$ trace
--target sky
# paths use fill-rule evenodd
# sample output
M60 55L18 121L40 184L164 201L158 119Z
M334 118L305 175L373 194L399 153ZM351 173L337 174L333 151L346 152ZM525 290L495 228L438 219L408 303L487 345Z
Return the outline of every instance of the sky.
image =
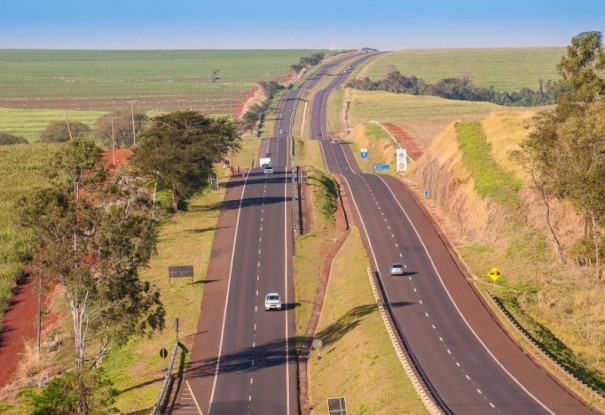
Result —
M85 0L0 0L0 49L26 48L31 49L354 49L369 47L385 50L436 48L522 47L567 46L573 36L585 31L605 31L605 0L416 0L300 0Z

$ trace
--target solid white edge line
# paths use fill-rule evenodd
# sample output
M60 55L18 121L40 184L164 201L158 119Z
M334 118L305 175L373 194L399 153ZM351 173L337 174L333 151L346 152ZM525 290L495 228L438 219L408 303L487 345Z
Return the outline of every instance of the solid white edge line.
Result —
M555 415L555 412L551 411L548 407L524 387L516 377L512 375L492 353L487 346L481 339L473 329L468 322L453 299L434 263L432 258L429 253L427 248L414 225L410 219L407 213L398 200L390 187L380 175L376 175L385 185L404 214L422 245L430 261L433 268L439 279L442 286L454 307L466 325L473 334L477 340L502 370L509 375L509 376L522 390L544 409L551 414Z
M288 222L288 204L287 202L288 186L287 180L284 180L284 259L284 296L287 302L288 296ZM285 314L285 338L286 360L285 358L286 366L286 401L287 415L290 415L290 392L289 357L289 346L288 315L288 310L286 307ZM288 178L288 168L286 168L285 177ZM294 195L292 195L292 203L294 203ZM287 143L286 149L289 150L289 144ZM289 151L287 151L287 159L289 155Z
M233 243L228 282L227 291L225 296L226 300L223 314L223 318L219 348L214 376L214 379L211 394L209 401L208 415L210 414L217 382L218 378L218 373L220 366L220 362L222 351L227 311L228 307L230 287L231 285L235 251L238 233L239 223L245 190L249 176L250 170L248 170L242 191L239 204L235 230L235 235Z
M200 415L203 415L203 413L198 403L187 379L186 378L185 382L191 395L196 407L198 410Z

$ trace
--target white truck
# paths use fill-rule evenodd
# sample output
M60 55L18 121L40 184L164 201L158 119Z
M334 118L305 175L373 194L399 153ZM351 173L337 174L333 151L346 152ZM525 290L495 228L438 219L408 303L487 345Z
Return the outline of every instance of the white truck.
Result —
M271 158L269 157L262 157L258 159L260 160L259 161L260 167L270 166L271 164Z

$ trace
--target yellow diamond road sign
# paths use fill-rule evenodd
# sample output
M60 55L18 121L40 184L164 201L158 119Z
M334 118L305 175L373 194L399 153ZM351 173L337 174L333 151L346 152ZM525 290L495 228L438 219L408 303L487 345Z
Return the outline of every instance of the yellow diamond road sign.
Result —
M501 276L501 272L495 267L491 268L487 274L494 282Z

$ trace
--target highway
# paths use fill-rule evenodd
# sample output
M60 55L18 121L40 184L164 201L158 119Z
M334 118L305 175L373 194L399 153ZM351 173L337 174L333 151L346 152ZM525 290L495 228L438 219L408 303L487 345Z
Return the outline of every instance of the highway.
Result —
M185 384L173 414L186 414L226 415L235 414L299 414L296 357L294 353L294 298L291 281L292 233L292 215L290 169L290 135L298 99L305 88L312 88L339 60L324 66L308 78L301 89L286 91L278 105L273 137L261 142L258 157L271 157L274 174L265 174L260 166L250 169L242 179L231 180L225 203L226 214L219 218L207 279L213 283L207 285L202 303L201 314L191 353L192 357ZM281 311L264 311L264 297L267 292L279 292L284 305Z
M412 194L398 181L392 177L361 172L348 145L327 140L326 104L329 93L343 83L348 74L340 74L324 89L317 94L312 106L311 137L319 139L327 168L332 173L342 175L355 210L356 222L360 228L377 279L383 287L383 292L396 326L429 390L446 413L467 414L587 414L593 413L534 364L506 334L492 317L457 265L427 214L422 210ZM403 262L407 267L405 276L389 276L389 266L395 262Z

